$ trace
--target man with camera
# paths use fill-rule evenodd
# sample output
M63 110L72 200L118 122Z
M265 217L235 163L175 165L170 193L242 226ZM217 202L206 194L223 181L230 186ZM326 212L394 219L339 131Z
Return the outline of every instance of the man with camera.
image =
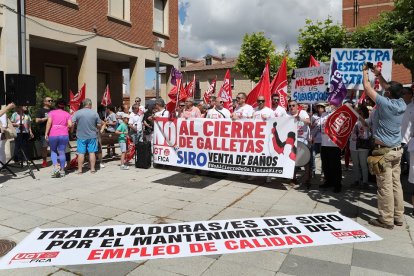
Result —
M403 93L403 87L400 83L393 81L387 83L376 66L371 63L366 63L363 68L363 83L367 96L375 102L377 107L376 112L377 127L373 134L375 141L375 148L372 155L377 156L379 171L376 175L378 190L377 192L379 217L368 222L372 225L388 229L393 229L395 225L402 226L404 209L403 194L400 179L400 173L401 171L400 162L402 154L401 141L401 124L406 105L402 97ZM383 97L375 91L370 84L368 72L369 68L373 72L378 79L385 92Z

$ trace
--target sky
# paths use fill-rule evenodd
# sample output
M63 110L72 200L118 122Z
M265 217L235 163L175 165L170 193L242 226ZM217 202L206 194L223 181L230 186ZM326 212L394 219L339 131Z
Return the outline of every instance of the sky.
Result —
M297 38L300 28L304 26L307 19L324 21L330 15L334 22L342 23L342 0L336 0L224 0L179 0L179 53L181 57L200 58L208 54L220 56L224 54L228 57L236 57L239 53L243 37L247 33L264 32L266 37L271 39L275 45L277 51L282 51L287 44L293 52L297 47ZM154 84L155 75L153 70L148 70L146 80L146 87L151 88Z

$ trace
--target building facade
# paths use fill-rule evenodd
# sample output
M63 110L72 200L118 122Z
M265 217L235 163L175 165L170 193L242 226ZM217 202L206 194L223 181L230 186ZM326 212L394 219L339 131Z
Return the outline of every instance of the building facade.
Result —
M195 99L200 100L202 99L212 80L216 79L216 93L218 92L223 83L223 80L227 70L230 69L231 82L233 98L240 92L250 93L255 84L255 83L251 81L233 69L236 64L236 58L226 58L225 56L219 57L211 55L207 55L202 59L193 59L184 57L180 58L180 70L183 75L183 83L189 83L195 77L196 82L195 89ZM163 87L170 89L173 87L169 84L168 79L170 75L168 71L167 74L163 74L162 79Z
M352 31L359 27L361 27L368 24L372 21L378 18L379 14L382 12L393 10L394 6L394 0L343 0L342 17L344 26L350 31ZM414 80L411 79L411 75L409 70L402 65L398 64L393 64L392 79L401 83L406 84L411 84Z
M61 91L63 97L68 98L68 90L76 92L85 82L86 86L86 96L92 99L93 103L99 104L107 84L110 88L113 105L121 105L123 100L123 71L129 70L129 93L131 98L138 96L145 99L145 68L155 67L154 41L161 41L160 65L168 68L178 65L178 0L26 0L26 55L27 74L35 75L38 83L44 82L48 88ZM0 0L0 69L6 73L18 73L18 51L17 0Z

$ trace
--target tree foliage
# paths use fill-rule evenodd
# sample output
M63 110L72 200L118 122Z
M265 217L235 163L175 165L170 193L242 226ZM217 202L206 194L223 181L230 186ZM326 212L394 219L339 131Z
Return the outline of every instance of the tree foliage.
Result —
M314 22L308 19L305 26L299 30L298 42L299 48L296 54L296 62L299 67L307 67L309 64L310 55L313 55L317 60L325 62L330 60L331 48L341 48L345 46L347 40L346 31L342 25L333 23L332 19L328 17L324 22L318 21Z
M259 33L245 34L235 68L239 72L252 81L257 82L261 76L268 57L270 61L270 77L272 78L276 73L284 57L287 56L287 62L288 70L293 68L296 66L295 59L289 57L290 51L289 47L287 45L282 53L275 52L276 48L271 39L266 38L264 32L257 32Z

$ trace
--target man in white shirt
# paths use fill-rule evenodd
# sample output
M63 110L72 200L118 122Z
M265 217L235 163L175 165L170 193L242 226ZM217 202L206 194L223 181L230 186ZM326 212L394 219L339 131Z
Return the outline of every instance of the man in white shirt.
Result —
M154 118L162 118L160 117L168 118L169 116L169 111L165 109L165 104L163 100L161 99L159 99L155 101L155 107L154 107L156 111L154 115Z
M272 110L274 111L275 117L283 117L287 116L287 114L286 109L280 106L279 105L279 95L275 94L273 94L272 97Z
M253 119L260 120L266 120L270 118L275 118L275 114L273 110L265 106L265 99L262 95L257 98L257 102L258 106L254 109L253 115Z
M128 122L130 129L130 135L134 144L136 144L143 141L143 130L142 125L144 114L143 110L141 110L139 104L135 104L133 105L132 106L132 113L130 114L129 123Z
M240 94L239 92L236 98L237 102L237 107L234 111L231 117L234 120L241 119L252 118L254 110L253 107L245 103L247 97L246 93L242 92Z
M231 115L230 111L227 109L223 107L224 102L222 98L218 97L217 97L215 102L213 104L214 107L208 110L206 117L206 118L211 119L220 119L224 118L226 119L230 119Z
M298 103L294 100L290 100L288 103L289 111L286 116L294 117L297 124L297 140L305 144L309 149L310 131L309 127L310 123L310 119L308 113L304 110L299 110ZM305 167L305 174L303 184L308 188L310 188L311 171L310 167L312 162L309 162ZM297 182L296 175L296 171L294 177L291 181L289 185L295 186Z

